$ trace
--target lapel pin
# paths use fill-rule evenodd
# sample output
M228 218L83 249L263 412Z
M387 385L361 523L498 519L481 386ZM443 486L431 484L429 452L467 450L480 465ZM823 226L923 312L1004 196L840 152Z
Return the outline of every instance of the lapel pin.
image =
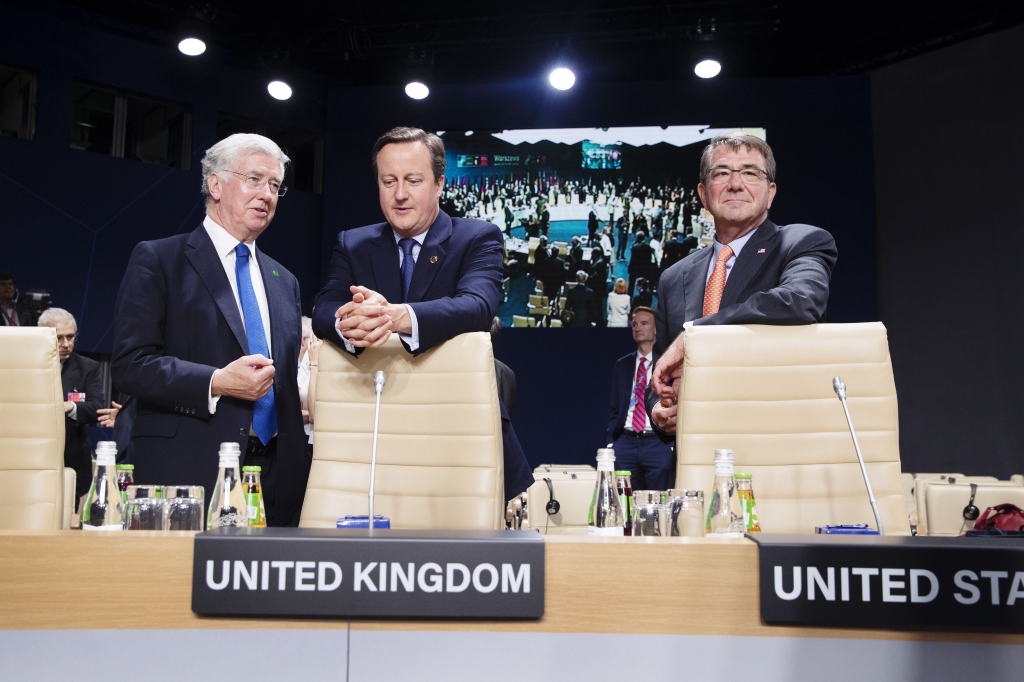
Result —
M432 264L436 263L438 260L437 256L431 256L431 257L429 261Z
M764 254L766 252L766 248L762 248L756 253L760 254ZM275 274L276 276L276 271Z
M274 277L278 278L279 276L279 275L278 271L274 270L273 273ZM763 250L762 251L763 253Z

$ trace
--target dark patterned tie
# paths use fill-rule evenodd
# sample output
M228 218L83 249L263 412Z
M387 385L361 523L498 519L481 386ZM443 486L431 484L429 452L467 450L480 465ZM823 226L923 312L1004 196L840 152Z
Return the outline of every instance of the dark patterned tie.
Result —
M645 394L647 386L647 379L646 358L641 357L639 366L637 370L634 391L634 410L632 418L632 428L637 433L643 433L645 430L647 414L645 404Z
M401 238L399 244L403 253L403 260L401 269L403 284L403 292L402 303L408 300L409 291L413 275L415 264L413 256L413 248L415 241L411 238Z

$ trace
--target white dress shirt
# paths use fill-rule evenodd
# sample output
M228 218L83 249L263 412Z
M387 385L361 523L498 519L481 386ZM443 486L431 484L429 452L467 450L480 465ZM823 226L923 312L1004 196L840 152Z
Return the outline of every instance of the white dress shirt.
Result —
M207 215L203 224L215 247L232 290L244 328L245 320L240 301L235 269L236 259L235 249L240 242L228 233L223 227ZM250 249L249 271L264 329L268 352L272 352L272 348L268 301L256 254L255 242L245 245ZM215 414L220 396L212 397L212 376L208 406L210 414Z
M410 352L416 351L419 346L418 323L416 315L411 305L404 304L410 319L411 329L410 333L398 333L399 338L404 341ZM414 263L418 262L418 257L430 228L428 230L413 237L412 255ZM355 353L355 347L341 333L336 327L337 332L349 352ZM399 272L404 262L404 252L399 246ZM393 236L397 245L402 237L392 229Z
M631 388L630 401L624 428L633 432L632 425L632 420L637 404L635 395L637 371L639 370L641 359L645 359L648 383L649 386L652 370L652 351L645 355L640 355L638 351L634 366ZM653 430L646 409L644 415L645 424L644 429L645 432Z

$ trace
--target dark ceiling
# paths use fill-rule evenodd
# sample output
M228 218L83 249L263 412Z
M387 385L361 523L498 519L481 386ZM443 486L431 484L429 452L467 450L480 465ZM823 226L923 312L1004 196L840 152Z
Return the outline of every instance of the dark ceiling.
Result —
M216 58L241 66L313 72L338 82L362 84L395 84L418 68L429 82L475 82L538 77L557 64L569 65L581 78L606 81L693 78L692 67L699 55L716 55L723 65L722 77L817 76L862 73L909 56L1024 23L1024 0L973 0L953 3L927 2L823 0L809 1L712 0L700 2L654 2L650 0L575 2L520 0L513 2L316 2L309 0L66 0L65 7L75 20L156 43L175 44L182 31L204 31Z

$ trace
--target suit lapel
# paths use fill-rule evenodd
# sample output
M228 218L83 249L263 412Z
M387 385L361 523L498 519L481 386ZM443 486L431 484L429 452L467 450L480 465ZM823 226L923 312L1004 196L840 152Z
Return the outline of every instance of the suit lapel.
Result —
M442 246L450 238L452 230L452 219L441 210L438 215L428 232L416 261L407 302L418 302L422 301L430 285L443 265L446 252Z
M769 220L765 220L756 230L748 241L743 247L732 268L725 285L720 306L722 308L736 303L740 295L767 260L778 243L777 237L779 228Z
M186 256L215 301L245 355L249 354L248 343L238 306L220 258L211 239L201 224L197 229L192 232L187 243Z
M713 248L709 247L699 251L697 256L684 274L685 317L684 321L696 320L703 317L703 302L706 283L706 276L709 265L709 261L714 252Z
M401 272L399 263L398 248L394 238L394 233L388 224L384 223L378 236L371 241L374 247L370 252L370 258L375 280L374 290L381 294L389 303L401 301L402 290L401 283Z

